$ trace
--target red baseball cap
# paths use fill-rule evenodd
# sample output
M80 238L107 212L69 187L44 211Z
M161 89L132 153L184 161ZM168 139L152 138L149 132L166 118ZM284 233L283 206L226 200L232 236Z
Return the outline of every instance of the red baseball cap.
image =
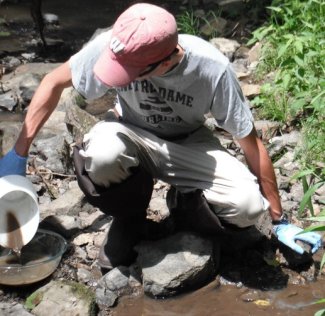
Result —
M161 60L173 52L178 42L177 24L173 15L164 9L155 5L144 3L139 3L130 7L119 16L114 25L112 31L109 45L100 56L94 67L94 73L102 82L109 86L115 87L124 86L135 80L144 69L149 65Z

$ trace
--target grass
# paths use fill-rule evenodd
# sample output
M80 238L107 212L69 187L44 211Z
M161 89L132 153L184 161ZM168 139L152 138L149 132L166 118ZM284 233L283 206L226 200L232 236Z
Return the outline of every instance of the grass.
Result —
M176 16L177 23L179 32L182 33L198 36L207 39L209 39L220 35L216 30L215 26L216 25L221 14L221 11L214 11L210 10L203 16L198 15L190 9L183 12Z

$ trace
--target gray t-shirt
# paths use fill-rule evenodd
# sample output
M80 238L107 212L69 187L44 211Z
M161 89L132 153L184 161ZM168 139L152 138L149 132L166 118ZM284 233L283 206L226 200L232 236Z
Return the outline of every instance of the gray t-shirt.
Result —
M197 37L189 35L179 35L179 43L186 53L179 64L174 69L162 76L133 82L127 86L115 88L117 92L117 109L125 121L147 130L161 137L170 137L189 133L202 126L208 113L212 114L216 120L219 127L223 128L237 138L242 138L248 135L252 129L253 119L236 77L227 58L211 44ZM92 99L100 97L106 93L109 88L102 83L94 76L93 69L95 62L103 50L107 48L111 32L109 31L101 34L76 54L69 59L72 75L72 82L77 91L87 98Z

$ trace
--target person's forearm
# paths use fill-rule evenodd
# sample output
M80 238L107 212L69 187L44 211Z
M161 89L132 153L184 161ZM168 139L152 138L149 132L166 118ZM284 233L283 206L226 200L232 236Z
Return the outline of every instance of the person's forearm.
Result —
M260 158L256 164L255 163L249 166L252 172L257 176L261 189L263 196L269 201L270 205L270 214L273 220L277 220L281 218L282 212L282 208L281 204L275 175L273 166L268 154L265 148L263 144L258 145L263 147L260 148Z
M275 175L273 166L271 160L263 143L257 136L255 129L253 129L250 135L244 139L238 140L241 146L244 151L245 156L248 166L253 174L257 177L260 185L261 191L265 198L269 201L270 205L269 209L272 220L277 220L281 217L282 213L282 208L278 189Z
M40 85L35 93L29 106L21 132L16 142L15 147L16 152L21 156L27 156L31 144L40 129L44 124L54 110L58 103L61 95L64 88L70 86L71 82L69 73L69 69L66 68L68 64L64 64L51 73L45 76Z

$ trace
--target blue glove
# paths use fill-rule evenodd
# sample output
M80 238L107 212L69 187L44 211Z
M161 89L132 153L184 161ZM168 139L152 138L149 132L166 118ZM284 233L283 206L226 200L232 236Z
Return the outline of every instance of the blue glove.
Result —
M0 159L0 177L6 176L9 175L19 175L24 176L26 175L26 171L27 157L23 157L17 154L14 148L12 150L8 152L5 156Z
M304 249L295 242L298 240L310 244L312 247L311 252L314 253L322 246L322 239L320 234L313 232L307 232L302 234L298 234L304 230L294 225L289 223L287 219L283 219L277 224L275 224L273 228L276 235L279 241L286 245L298 253L302 255L304 253Z

